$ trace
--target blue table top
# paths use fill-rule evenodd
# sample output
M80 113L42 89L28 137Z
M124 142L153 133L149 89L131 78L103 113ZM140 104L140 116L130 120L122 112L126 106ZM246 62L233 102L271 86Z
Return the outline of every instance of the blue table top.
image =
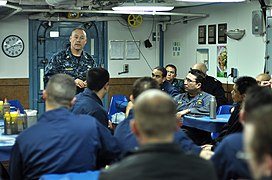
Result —
M192 127L206 131L211 132L219 132L222 128L228 121L230 116L230 114L221 114L223 115L218 115L217 114L216 119L210 119L210 117L208 116L201 116L185 115L183 118L183 125L186 126Z

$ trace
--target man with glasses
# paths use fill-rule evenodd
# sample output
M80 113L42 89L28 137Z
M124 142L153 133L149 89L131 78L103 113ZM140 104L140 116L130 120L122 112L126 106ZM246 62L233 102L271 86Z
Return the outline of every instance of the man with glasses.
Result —
M177 70L176 66L172 64L167 64L165 68L167 72L166 80L170 83L176 88L177 88L180 93L184 93L184 81L182 79L178 79L176 78L177 74Z
M58 73L62 73L67 74L73 77L76 85L77 87L77 91L76 93L82 92L87 85L86 80L86 76L87 70L97 66L94 60L91 55L84 51L83 49L87 42L87 36L85 30L82 28L75 28L72 32L72 33L70 37L70 46L65 50L63 50L53 55L49 62L48 63L45 68L44 79L45 84L47 83L51 76Z
M152 72L152 78L156 80L160 86L160 89L165 92L172 96L173 97L174 97L180 93L180 92L167 81L166 80L167 72L165 68L160 66L159 66L155 68L154 68Z
M203 82L204 82L204 74L200 71L196 69L191 69L187 75L184 81L184 85L185 93L180 94L175 97L174 99L177 105L177 113L176 115L178 119L182 119L182 116L191 113L189 114L205 115L209 115L209 103L211 96L211 95L201 90ZM201 145L206 142L210 142L211 140L210 133L200 130L194 128L184 127L183 127L188 135L196 144Z

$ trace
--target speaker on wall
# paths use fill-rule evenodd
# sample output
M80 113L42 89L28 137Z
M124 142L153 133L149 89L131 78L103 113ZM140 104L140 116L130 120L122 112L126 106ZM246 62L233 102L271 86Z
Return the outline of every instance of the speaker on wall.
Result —
M257 35L261 35L263 32L263 16L261 11L259 10L255 10L257 11L252 11L252 34Z

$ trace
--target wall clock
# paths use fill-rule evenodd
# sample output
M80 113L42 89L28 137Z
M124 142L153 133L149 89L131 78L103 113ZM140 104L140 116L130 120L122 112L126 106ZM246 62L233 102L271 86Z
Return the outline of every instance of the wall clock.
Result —
M24 43L23 41L19 36L15 35L10 35L8 36L3 40L2 45L2 50L4 53L6 55L13 58L16 57L20 56L23 52L24 48Z

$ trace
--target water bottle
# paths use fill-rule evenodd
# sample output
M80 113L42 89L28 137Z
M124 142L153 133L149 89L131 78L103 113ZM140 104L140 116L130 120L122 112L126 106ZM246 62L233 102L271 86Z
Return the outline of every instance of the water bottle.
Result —
M10 113L10 105L8 101L7 102L7 98L5 98L3 106L3 113L5 116L6 112Z
M0 119L3 119L4 118L3 107L3 101L0 101Z
M216 117L216 101L215 96L211 96L210 101L210 117L211 119L215 119Z

